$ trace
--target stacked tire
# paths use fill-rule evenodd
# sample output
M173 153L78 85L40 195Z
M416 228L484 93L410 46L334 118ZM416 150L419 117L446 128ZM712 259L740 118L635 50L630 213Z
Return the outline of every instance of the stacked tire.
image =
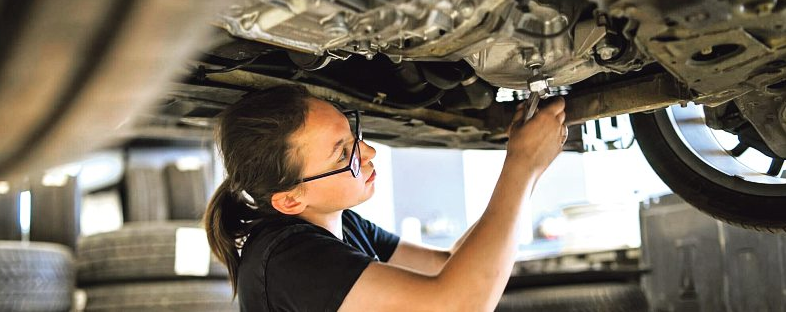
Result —
M638 284L624 283L606 283L559 285L509 290L503 295L496 309L497 312L516 311L533 311L556 312L583 311L626 312L648 312L648 305L643 292Z
M172 220L199 220L205 212L210 194L208 183L208 173L205 167L190 169L178 168L177 164L169 164L163 169L169 201L169 218Z
M153 167L132 167L127 170L124 185L127 198L125 220L132 222L178 220L197 220L201 218L205 211L210 194L211 195L208 177L210 173L205 167L184 169L179 168L175 163L168 163L163 168Z
M57 244L33 242L29 243L13 241L0 241L0 285L0 311L33 311L37 312L52 311L71 311L75 283L74 264L71 252L67 247Z
M78 257L77 264L79 285L85 291L87 299L84 311L238 311L237 303L233 298L225 267L209 252L204 231L193 222L140 222L127 224L120 230L83 237L78 244Z

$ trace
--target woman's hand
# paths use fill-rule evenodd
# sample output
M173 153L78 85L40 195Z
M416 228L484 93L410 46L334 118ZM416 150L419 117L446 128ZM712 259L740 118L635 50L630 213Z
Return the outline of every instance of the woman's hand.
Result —
M486 209L464 241L447 260L436 275L427 275L385 263L373 262L365 269L346 296L339 311L345 312L366 311L371 307L376 311L493 311L501 297L511 273L519 244L518 220L524 210L522 204L528 199L540 174L544 171L561 150L563 141L561 134L565 117L563 99L557 98L527 122L523 122L523 109L519 109L509 130L508 154L504 166Z
M519 166L528 166L538 175L542 174L561 151L567 135L567 129L564 124L565 118L565 100L561 97L549 99L549 104L543 109L538 111L530 120L525 122L524 115L527 107L519 106L508 129L509 138L507 152L507 160L511 161Z

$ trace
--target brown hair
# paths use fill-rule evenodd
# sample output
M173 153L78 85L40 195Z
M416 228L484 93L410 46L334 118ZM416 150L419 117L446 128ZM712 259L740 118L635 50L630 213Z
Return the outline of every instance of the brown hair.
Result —
M216 132L216 141L224 162L227 174L226 178L216 190L207 207L203 220L211 250L227 267L233 291L233 298L237 293L237 272L240 259L239 251L252 226L250 221L280 214L272 207L271 197L274 193L292 190L298 186L303 164L296 160L297 150L290 143L290 136L304 124L308 109L307 100L310 96L304 87L296 85L283 85L260 91L251 92L220 114ZM246 198L243 192L252 198L253 202Z

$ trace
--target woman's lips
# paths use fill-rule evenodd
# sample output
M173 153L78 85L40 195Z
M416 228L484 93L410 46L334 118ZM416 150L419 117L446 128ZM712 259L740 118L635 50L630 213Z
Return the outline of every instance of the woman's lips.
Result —
M365 183L370 183L374 181L376 176L376 172L377 171L373 170L370 176L366 181Z

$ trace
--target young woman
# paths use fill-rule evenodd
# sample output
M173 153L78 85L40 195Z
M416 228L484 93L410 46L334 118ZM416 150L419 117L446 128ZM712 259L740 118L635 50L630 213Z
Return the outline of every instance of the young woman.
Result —
M248 95L220 115L217 138L227 172L226 179L215 192L203 219L212 250L228 267L231 282L243 311L492 311L500 298L513 266L517 245L517 220L539 177L559 153L567 135L563 99L556 99L524 124L520 107L509 129L508 149L502 172L484 214L450 251L434 250L402 241L347 209L365 201L373 195L376 172L372 162L376 151L364 142L357 112L342 112L327 102L311 97L303 87L281 86Z

